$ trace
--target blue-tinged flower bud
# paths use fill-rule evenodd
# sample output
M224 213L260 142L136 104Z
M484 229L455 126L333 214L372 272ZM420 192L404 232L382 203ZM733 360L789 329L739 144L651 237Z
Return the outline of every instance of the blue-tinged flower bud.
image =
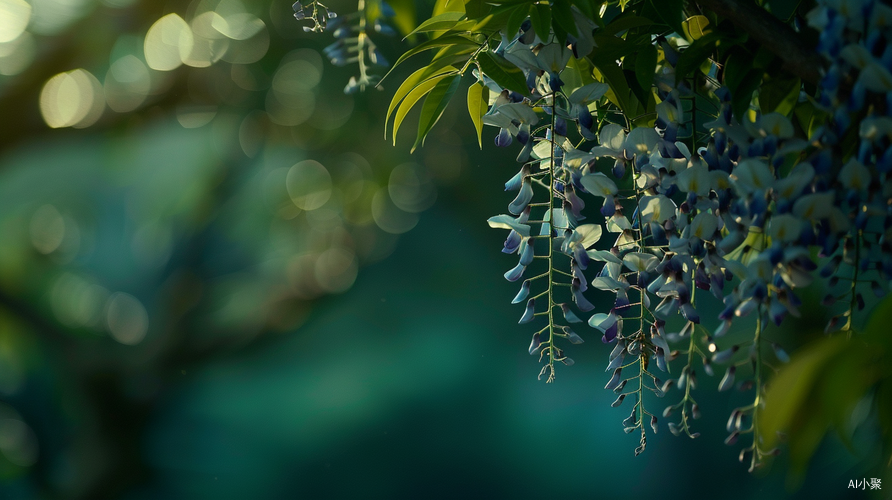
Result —
M565 303L560 305L565 320L569 323L580 323L583 321L575 315Z
M637 423L637 413L636 408L633 408L632 412L629 417L622 421L622 425L626 427L633 426Z
M523 324L530 322L534 318L535 308L535 299L529 299L526 306L524 313L518 323Z
M652 416L650 424L652 429L654 433L658 433L658 422L657 417L652 415Z
M620 394L617 398L611 405L611 407L619 407L622 403L626 395L627 394Z
M606 217L612 217L616 212L616 207L615 200L613 195L606 195L604 202L600 210L601 214Z
M521 214L531 201L533 197L533 189L532 182L529 178L525 178L522 184L518 194L514 200L508 205L509 212L515 215Z
M848 110L852 112L857 112L864 108L866 96L866 89L862 81L859 78L853 86L847 105Z
M775 324L775 325L779 326L787 314L788 312L787 308L778 300L772 300L769 307L768 312L771 319Z
M524 238L521 243L519 252L520 256L519 264L525 267L528 266L533 262L534 256L534 246L528 238Z
M720 382L718 387L718 391L722 392L727 390L731 388L734 383L736 370L736 366L733 365L728 367L724 376Z
M620 368L615 369L611 378L605 386L605 390L612 390L618 386L620 382L622 369Z
M660 388L660 391L665 394L668 390L676 384L676 381L673 379L669 379L664 382ZM663 416L666 417L668 416L665 411L664 412Z
M700 319L699 315L695 309L689 302L685 304L681 305L680 309L683 316L686 320L696 324L700 324Z
M530 290L530 286L531 284L530 280L525 280L522 284L521 288L518 293L512 301L511 303L516 304L521 302L526 299L529 294Z
M536 354L540 351L542 346L542 342L540 336L540 332L533 335L531 343L529 347L529 354L532 355Z
M395 11L385 0L381 0L379 5L381 13L384 17L395 17L396 15Z
M623 392L624 388L627 383L627 378L626 380L622 380L622 382L615 388L612 390L617 394Z
M621 179L625 175L626 169L626 160L620 158L615 161L612 171L612 173L617 179Z
M679 425L672 422L671 422L667 424L670 431L673 435L678 436L680 435L682 431L678 426Z
M742 302L735 310L735 315L739 317L745 316L751 313L759 305L758 301L751 297Z
M727 135L722 131L716 131L715 136L714 134L715 151L719 156L723 155L726 149L728 143L727 139Z
M342 39L351 36L351 27L348 25L343 25L334 30L333 35L336 38Z
M609 371L614 370L622 366L625 355L623 354L612 359L605 370L605 371Z
M739 437L739 432L735 431L726 438L724 442L725 444L730 446L734 445L737 441Z
M756 139L749 145L747 155L750 157L758 157L763 156L764 152L764 145L762 139Z
M496 147L505 147L509 146L512 142L512 138L509 131L505 128L501 128L499 133L497 135L494 140Z
M388 36L397 36L397 33L392 27L378 19L376 19L373 26L375 31L383 35Z
M738 409L734 409L729 416L729 418L726 424L726 428L727 432L731 432L736 429L739 430L739 426L742 414L742 412Z
M602 343L608 343L614 340L618 335L621 322L616 320L612 325L606 329L602 338Z
M526 267L520 264L519 264L504 274L505 279L510 282L514 282L521 278L525 271Z
M571 366L575 364L575 362L572 358L566 357L564 357L559 360L560 361L566 366Z
M510 254L517 251L523 239L521 235L512 229L509 234L503 246L502 253Z
M663 350L661 348L657 348L656 353L654 357L656 362L657 367L662 371L666 372L668 371Z
M574 285L572 288L573 299L580 311L587 312L593 310L594 306L585 298L578 285ZM578 282L578 279L573 281Z
M344 89L344 93L349 95L355 93L359 90L360 86L355 77L351 77Z
M783 363L788 363L790 360L789 356L786 352L781 346L776 343L771 342L771 346L774 352L776 358Z
M573 344L581 344L585 341L570 328L566 326L562 328L565 335L567 335L569 341Z

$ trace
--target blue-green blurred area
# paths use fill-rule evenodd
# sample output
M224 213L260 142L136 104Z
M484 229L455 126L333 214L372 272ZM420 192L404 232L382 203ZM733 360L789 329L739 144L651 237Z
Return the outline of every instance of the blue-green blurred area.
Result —
M514 171L513 151L480 151L462 106L449 108L422 150L409 157L406 142L394 148L382 138L388 97L409 70L394 73L379 90L348 96L341 92L355 68L330 66L320 53L330 36L303 33L288 1L0 0L0 156L0 498L165 499L284 498L861 498L868 492L847 489L849 480L878 475L869 418L849 451L832 437L823 445L800 489L788 494L782 460L766 473L747 474L734 447L723 447L725 418L744 397L712 394L718 378L701 377L701 439L672 438L663 422L642 456L632 457L638 438L623 433L620 423L631 407L611 408L603 370L609 350L592 331L579 331L587 342L570 350L577 365L560 369L555 385L536 381L538 363L526 353L531 329L515 325L521 311L507 303L517 290L500 277L514 259L499 252L503 235L486 227L485 218L505 211L502 184ZM399 41L383 39L377 43L392 61L398 56ZM657 415L677 394L645 402ZM803 341L777 330L770 333L794 345ZM395 21L400 27L413 24L403 8ZM347 15L349 1L329 5ZM418 3L419 16L432 6Z

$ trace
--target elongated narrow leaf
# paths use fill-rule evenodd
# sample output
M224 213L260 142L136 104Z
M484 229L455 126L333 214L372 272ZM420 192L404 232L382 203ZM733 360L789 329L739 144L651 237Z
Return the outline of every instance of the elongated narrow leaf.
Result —
M527 18L529 9L526 5L514 6L507 20L506 32L510 38L518 33L523 22Z
M446 12L426 20L408 34L406 38L417 33L435 31L449 30L465 17L464 12Z
M440 74L459 71L455 68L447 65L442 67L437 68L433 64L421 68L410 75L399 87L393 97L389 105L386 116L385 125L385 140L387 133L387 129L390 117L401 101L415 88L421 83L430 78Z
M480 46L477 42L467 36L461 35L446 35L422 43L405 52L397 61L382 80L386 78L394 69L407 59L422 52L440 47L460 45L469 46Z
M539 4L530 5L529 15L534 30L541 40L547 41L549 36L551 25L551 10L547 5Z
M432 128L440 118L448 103L457 89L462 75L457 74L449 78L445 78L439 81L426 98L422 108L419 120L418 133L415 143L412 148L412 153L419 145L423 145L425 138Z
M400 126L408 113L420 99L426 95L442 80L446 78L457 74L457 70L451 73L440 74L422 82L410 91L397 109L393 127L393 142L395 146L398 131Z
M482 52L477 56L477 60L483 73L494 80L501 87L517 92L523 96L528 96L529 92L523 72L518 68L501 56L490 52Z
M467 97L468 110L477 133L478 143L482 150L482 128L483 124L482 119L488 108L488 99L489 89L480 82L476 82L469 87Z
M635 64L636 79L641 87L646 90L650 89L653 83L658 56L656 48L652 45L647 45L638 52Z
M693 42L688 48L681 52L676 67L676 81L680 82L691 75L694 71L699 71L700 66L713 52L722 36L716 33L711 33Z
M592 61L603 77L605 83L610 86L611 91L606 94L608 98L614 97L611 100L628 116L635 116L630 114L630 105L629 100L630 90L622 70L614 61L598 59Z
M552 3L552 8L554 12L553 18L555 23L566 32L574 36L575 37L579 35L569 0L554 0Z
M632 15L623 15L614 20L605 27L603 31L604 34L616 35L633 28L653 25L654 23L649 19L643 17Z

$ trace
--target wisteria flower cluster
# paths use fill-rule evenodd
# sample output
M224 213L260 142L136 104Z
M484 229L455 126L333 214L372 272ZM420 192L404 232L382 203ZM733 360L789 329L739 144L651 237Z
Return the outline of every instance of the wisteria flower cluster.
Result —
M631 397L636 402L624 424L626 432L641 431L636 455L645 449L647 425L656 433L658 417L644 408L644 394L662 397L674 387L683 391L683 398L662 412L672 433L697 437L690 427L700 412L691 392L697 385L697 367L709 376L723 365L718 391L737 388L754 393L752 404L731 411L726 444L732 445L749 433L753 442L739 454L753 469L778 450L762 448L757 420L764 395L764 367L789 360L785 350L762 335L769 322L779 326L787 315L798 316L801 303L797 290L820 278L831 288L842 282L851 285L843 293L827 296L825 304L845 303L845 309L832 319L827 331L852 329L852 316L866 306L861 290L867 283L877 296L889 290L892 186L885 182L892 158L890 117L867 111L867 102L892 100L887 78L892 46L885 43L886 7L866 2L857 11L874 24L875 34L858 38L843 14L826 5L811 17L847 27L835 37L858 41L837 52L822 88L819 98L831 119L810 138L797 137L789 116L752 109L740 123L732 114L730 91L708 80L699 88L711 94L697 97L687 85L667 85L675 69L666 57L655 78L658 99L655 127L632 127L615 124L601 99L608 87L598 82L573 88L561 82L574 47L529 35L529 24L494 51L523 71L529 86L529 96L506 91L482 77L496 96L482 122L500 128L495 140L499 147L521 142L521 169L505 186L518 192L507 213L488 220L492 227L510 229L502 252L518 254L519 264L504 275L510 281L520 281L536 257L545 260L546 272L524 279L513 303L526 302L520 324L542 316L548 323L534 333L529 352L546 361L540 375L555 380L554 361L573 364L556 339L577 343L583 340L569 325L582 322L580 314L596 310L587 320L614 347L608 357L606 389L617 392L614 407ZM691 122L694 112L683 104L708 99L718 108L714 120L701 126L710 134L701 144ZM755 328L748 341L729 345L722 339L742 317L755 317ZM839 148L839 137L856 120L861 121L858 154L848 155ZM698 290L725 303L717 318L703 317L698 310ZM840 97L841 84L832 75L853 75L852 52L860 53L859 68L868 70L847 86L854 94ZM615 294L612 308L600 311L583 295L590 287ZM602 223L580 223L593 215L580 195L599 198ZM666 381L659 378L679 356L683 365ZM616 234L609 249L595 248L604 233ZM576 145L567 138L570 123L583 141ZM547 115L549 123L537 130L538 108ZM592 139L597 129L597 145L588 149L579 145Z
M390 64L380 51L370 36L372 32L389 37L396 36L396 32L387 22L396 15L393 9L385 0L359 0L357 11L340 17L321 3L314 0L305 6L299 0L293 4L294 15L297 20L309 19L313 22L313 26L303 26L306 32L320 32L329 29L336 40L322 51L334 66L358 65L359 75L351 77L343 91L347 94L353 94L377 83L378 77L369 71L371 64L387 68Z
M701 413L693 394L699 375L721 374L717 390L737 389L753 396L749 404L733 409L728 420L726 445L748 438L738 457L753 470L778 452L759 434L767 374L790 357L764 330L801 313L801 289L818 281L829 293L822 302L835 312L825 331L853 334L855 316L876 296L887 294L892 268L892 184L886 181L892 162L892 8L871 0L821 0L806 18L820 33L819 51L828 63L816 90L795 80L785 107L773 105L770 90L721 83L733 80L708 55L746 40L712 31L705 15L676 26L669 15L667 32L642 18L614 11L610 22L577 2L547 6L495 2L479 15L447 11L422 23L414 32L434 35L400 59L435 48L433 62L412 74L397 91L387 116L396 111L393 136L411 107L424 98L416 147L437 121L465 73L476 76L466 101L479 138L484 125L494 127L496 147L518 147L516 173L504 185L514 194L506 213L489 218L489 226L509 231L501 252L517 256L517 262L503 277L520 286L511 303L523 305L519 324L535 324L529 350L543 365L538 378L554 382L557 364L573 365L565 344L580 344L591 327L610 346L605 389L616 392L615 407L634 401L623 430L640 434L636 455L646 450L648 432L657 432L662 417L671 433L696 438L692 423ZM682 398L656 413L644 407L648 399L668 396L677 388ZM345 56L337 45L327 51L331 57ZM808 121L792 110L807 109Z

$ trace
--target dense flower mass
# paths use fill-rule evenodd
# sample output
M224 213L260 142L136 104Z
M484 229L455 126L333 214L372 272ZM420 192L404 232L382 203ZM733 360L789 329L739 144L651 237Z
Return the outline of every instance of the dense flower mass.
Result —
M701 411L693 396L700 374L724 373L715 385L720 392L734 388L752 394L752 403L733 410L727 424L729 446L750 433L753 441L739 453L752 470L778 450L764 448L758 422L764 403L765 369L790 360L781 346L764 338L764 328L800 314L802 288L818 281L829 293L821 302L835 312L825 331L853 333L853 318L875 297L887 293L892 272L892 183L887 182L892 160L892 8L872 0L820 0L805 18L819 33L818 51L827 63L817 86L765 69L771 61L759 53L740 70L728 52L747 39L721 33L706 16L692 16L680 26L667 17L665 26L606 4L597 15L576 2L551 6L495 2L490 16L443 10L416 30L434 35L411 53L437 49L433 62L411 75L394 96L388 116L395 110L394 135L409 109L424 96L417 146L437 120L465 73L477 77L468 91L468 108L481 141L483 124L496 129L495 146L517 148L518 171L504 184L513 197L504 214L489 218L489 226L509 231L501 251L518 259L503 277L520 286L511 303L524 305L519 324L539 322L528 349L544 363L539 377L554 382L557 363L574 364L561 343L578 344L586 337L579 324L599 331L603 343L611 344L605 389L617 392L613 407L635 400L624 431L641 433L636 455L645 449L648 428L657 433L659 417L645 408L646 393L662 399L675 387L684 394L661 412L671 433L697 437L691 426ZM338 42L326 51L335 63L349 62ZM720 303L718 316L703 304ZM726 64L717 64L710 54L722 55Z

